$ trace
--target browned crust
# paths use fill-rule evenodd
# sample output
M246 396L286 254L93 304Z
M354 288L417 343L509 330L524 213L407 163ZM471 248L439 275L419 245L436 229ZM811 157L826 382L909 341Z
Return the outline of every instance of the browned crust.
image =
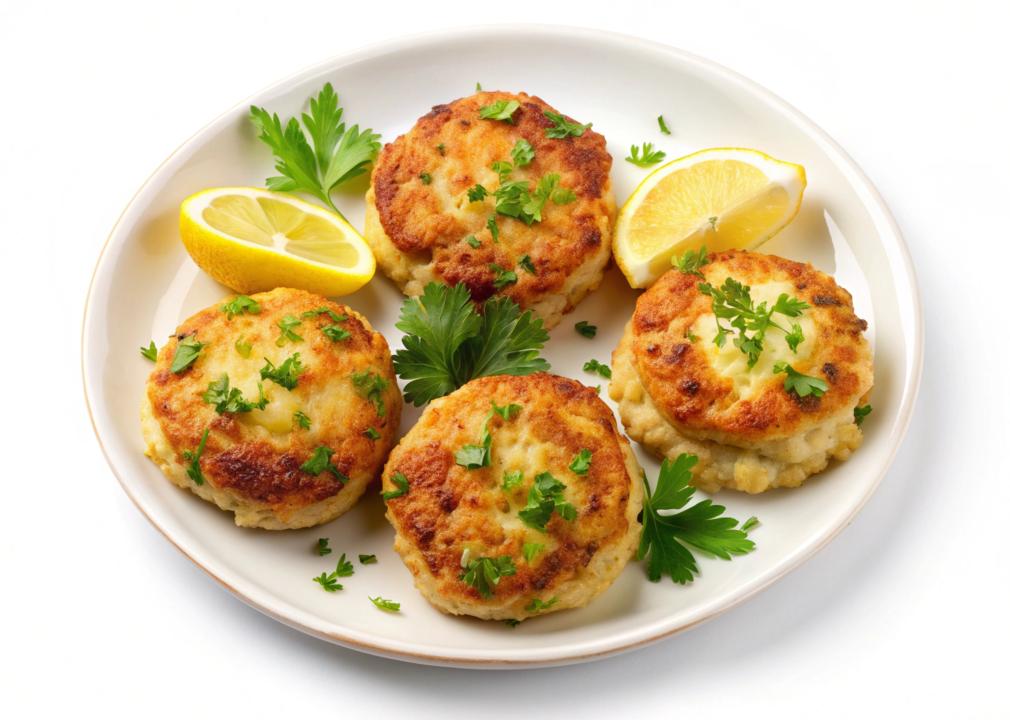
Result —
M553 124L543 113L556 110L539 98L522 93L483 92L432 108L409 132L382 148L372 178L376 208L385 233L401 252L433 261L435 275L447 284L466 284L475 300L482 301L495 294L508 296L525 308L562 289L568 277L594 255L608 253L615 211L609 175L612 162L603 136L589 129L580 137L552 139L544 131ZM446 193L454 199L465 198L466 191L479 181L493 193L498 181L488 182L489 166L497 160L511 161L510 153L517 139L524 138L534 147L535 158L530 165L514 170L513 179L529 179L531 188L547 172L559 172L562 186L574 190L579 198L569 205L546 204L542 221L529 227L522 221L499 215L500 243L494 243L485 225L494 210L493 197L483 201L487 212L459 213L455 205L447 208ZM480 108L499 100L519 100L513 123L479 119ZM518 282L496 291L491 263L517 271ZM515 268L522 256L529 255L536 268L536 275ZM483 244L475 250L464 240L472 234ZM419 179L422 172L434 178L428 186ZM444 156L436 147L444 146Z
M543 372L526 377L498 376L475 380L428 409L393 451L383 473L383 490L396 489L390 477L399 471L409 479L410 492L387 502L387 515L401 537L421 551L426 571L435 577L441 597L462 597L471 603L484 601L476 590L460 580L460 558L465 544L479 544L488 556L511 555L518 572L502 579L495 591L494 604L508 603L509 599L551 591L576 577L599 550L624 538L630 528L626 515L631 483L622 448L627 445L610 410L594 391L575 381ZM577 519L571 523L554 514L546 526L547 533L559 546L528 565L522 558L523 535L507 531L493 519L495 507L515 513L525 505L526 490L521 488L507 493L500 489L501 469L493 467L469 470L455 464L454 452L474 439L464 417L485 416L492 402L522 404L519 418L508 422L521 422L538 442L550 443L549 470L567 485L565 496L578 510ZM576 477L563 469L583 447L592 451L592 462L587 475ZM492 441L506 422L496 415L491 424ZM527 486L534 472L526 469Z
M828 276L808 264L738 249L712 255L712 262L701 269L706 278L722 272L748 285L767 280L788 281L794 288L793 295L812 305L805 313L816 321L815 352L804 361L791 363L797 371L827 379L830 390L821 397L800 398L784 389L782 375L751 399L742 400L735 394L732 382L711 369L703 344L712 338L686 339L685 334L701 314L711 314L712 299L698 291L699 278L671 269L638 299L632 323L634 355L638 372L654 404L669 422L683 431L753 442L790 436L818 424L851 406L872 386L872 366L869 347L863 335L867 323L855 315L850 294Z
M339 493L344 486L329 471L314 477L299 468L321 444L335 451L330 461L349 477L376 475L394 441L399 422L401 402L386 341L363 317L348 307L305 291L281 288L251 296L261 304L261 314L237 316L229 320L220 308L223 300L185 320L161 350L146 387L153 414L174 451L176 463L185 464L182 452L195 449L205 428L211 429L200 465L207 482L253 504L267 507L282 518ZM234 353L233 344L240 334L257 349L273 348L281 358L299 352L305 368L293 392L301 401L340 382L350 383L351 373L373 370L390 381L383 395L386 416L379 417L375 405L356 395L344 410L339 423L314 423L311 431L296 429L279 439L260 435L231 414L219 414L200 397L211 381L219 377L218 353ZM320 328L332 322L325 316L305 320L296 330L305 340L276 349L277 321L286 315L300 316L303 312L324 306L348 317L339 326L351 333L351 337L337 343L323 335ZM180 339L193 335L206 344L204 355L180 374L171 373L170 367ZM376 428L381 437L374 442L363 435L368 426Z

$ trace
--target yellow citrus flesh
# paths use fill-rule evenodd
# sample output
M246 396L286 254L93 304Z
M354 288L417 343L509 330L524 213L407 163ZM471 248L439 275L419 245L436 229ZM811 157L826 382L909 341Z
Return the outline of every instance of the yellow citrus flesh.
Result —
M615 229L615 259L633 287L647 287L670 267L671 258L704 245L710 252L733 248L752 248L758 246L784 227L798 212L806 182L803 166L777 160L752 149L717 148L699 152L664 165L644 179L622 209Z
M328 296L344 295L359 289L374 276L375 262L370 249L354 228L336 214L288 195L254 188L210 188L183 201L180 213L180 231L184 245L196 264L217 281L240 293L260 292L279 287L295 287Z

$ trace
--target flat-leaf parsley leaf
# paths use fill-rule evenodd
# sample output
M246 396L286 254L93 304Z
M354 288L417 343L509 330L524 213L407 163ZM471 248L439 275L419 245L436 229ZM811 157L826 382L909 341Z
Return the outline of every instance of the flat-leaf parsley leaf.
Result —
M632 145L630 155L624 159L628 162L644 168L659 163L666 157L666 153L659 150L655 150L652 143L646 142L641 145L641 153L638 145Z

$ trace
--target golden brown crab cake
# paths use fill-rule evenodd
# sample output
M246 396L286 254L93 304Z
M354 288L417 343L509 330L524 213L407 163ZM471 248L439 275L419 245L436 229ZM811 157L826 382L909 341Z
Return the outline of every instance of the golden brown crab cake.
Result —
M493 376L472 381L450 395L433 401L391 454L382 477L388 517L396 531L395 547L414 576L416 588L437 608L447 613L469 615L484 619L516 619L584 605L610 585L636 550L641 528L637 518L642 506L641 470L610 409L593 390L571 380L542 372L525 377ZM482 466L485 427L490 444L487 464Z
M345 306L301 290L279 288L236 303L229 298L186 319L161 350L148 382L142 409L142 427L148 454L172 482L233 513L237 525L270 529L303 528L327 522L349 510L380 471L397 433L402 404L386 340L362 316ZM197 344L201 347L194 361L177 373L183 357Z
M872 356L864 332L867 323L855 315L850 294L813 266L755 252L729 251L714 255L700 270L704 278L671 269L638 299L636 309L613 356L613 377L609 390L630 436L658 455L673 458L684 452L698 455L693 484L707 491L729 488L755 493L776 487L794 487L826 467L831 459L845 460L863 441L853 416L854 408L864 401L873 383ZM713 341L718 333L712 298L699 290L702 281L720 289L728 277L745 284L755 305L765 302L772 308L782 293L810 305L797 318L774 314L773 319L789 332L797 322L804 338L792 351L785 332L772 328L765 334L763 350L752 368L747 355L733 343L734 330L720 347ZM785 389L786 372L774 372L779 362L787 363L795 372L821 379L828 387L821 397Z
M544 114L557 112L540 98L521 93L483 92L435 107L408 132L384 147L376 162L367 199L365 235L383 272L409 296L418 296L430 281L467 285L474 300L480 303L494 295L506 295L542 318L549 329L600 283L610 256L615 207L609 174L612 162L603 136L588 128L579 136L551 138L546 133L555 123ZM570 202L544 202L540 221L531 223L496 212L495 192L503 185L492 165L503 160L515 166L505 181L527 182L532 193L544 177L556 172L559 187L574 192ZM481 108L510 100L518 104L509 122L479 117ZM533 161L520 167L511 153L521 139L529 143ZM479 185L487 190L487 196L471 202L469 192ZM487 224L494 217L498 228L497 241Z

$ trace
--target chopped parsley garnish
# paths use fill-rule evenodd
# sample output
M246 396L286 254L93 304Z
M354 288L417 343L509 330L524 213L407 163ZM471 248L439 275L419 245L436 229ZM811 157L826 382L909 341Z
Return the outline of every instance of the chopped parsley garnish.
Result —
M348 479L346 475L330 461L334 451L328 447L324 446L318 446L313 451L312 456L299 467L304 472L313 476L317 476L325 471L329 471L336 479L342 483L346 483Z
M294 328L301 325L302 321L292 315L286 315L276 323L280 330L280 335L276 342L277 346L282 346L288 342L300 342L304 339L294 331Z
M498 415L505 421L511 420L513 416L517 415L521 411L522 406L514 403L503 406L498 406L492 399L492 412Z
M514 168L511 162L503 161L496 161L491 164L490 168L499 175L499 183L502 184L506 183Z
M180 340L177 344L172 362L170 368L171 372L177 374L182 372L190 366L198 359L205 344L198 342L194 336L190 336Z
M535 557L545 548L545 545L541 543L536 543L528 542L523 544L522 549L522 554L527 564L530 564Z
M269 359L265 359L266 364L260 371L261 380L270 380L283 387L289 390L294 389L297 385L297 378L303 372L304 368L300 360L300 353L297 352L283 361L280 366L275 367Z
M763 341L768 328L776 328L784 333L788 345L794 353L804 338L801 326L794 321L788 330L773 320L772 316L776 313L792 318L798 317L810 306L805 302L782 293L769 309L765 301L755 306L750 294L750 287L728 276L719 289L707 283L699 283L698 290L712 298L712 309L716 319L717 333L713 341L720 348L724 346L726 336L737 330L733 342L748 358L748 367L754 367L763 349ZM728 320L730 327L725 327L721 320Z
M397 472L392 475L391 480L397 489L390 491L384 491L380 494L384 500L391 500L403 496L409 492L409 482L405 475L401 472Z
M337 94L328 82L315 98L310 99L310 112L301 115L312 141L311 148L297 118L290 118L285 125L276 113L272 115L264 109L255 106L250 109L251 119L259 133L259 139L269 146L273 153L278 176L267 178L266 183L268 189L275 191L308 193L323 201L329 208L340 214L330 198L331 190L347 181L366 172L381 148L380 137L370 129L360 130L356 124L345 130Z
M536 475L533 485L527 497L527 504L518 514L519 518L528 526L543 532L554 511L566 521L573 521L577 514L575 507L565 500L563 496L566 486L548 472L543 472Z
M261 313L261 307L259 303L250 297L245 295L237 295L235 298L221 306L221 310L226 313L229 320L238 315L246 314L246 313L255 315Z
M759 520L756 516L750 516L740 527L740 529L745 532L747 532L761 524Z
M671 132L663 116L664 115L659 115L657 119L659 127L659 131L666 135L671 135Z
M204 402L215 406L215 410L220 414L227 413L242 413L249 412L254 409L264 409L269 402L263 392L262 383L258 383L259 393L258 401L254 402L245 399L240 389L230 387L229 375L225 373L217 380L210 382L207 389L202 395Z
M311 420L305 413L300 410L294 412L293 417L294 422L302 428L305 429L311 429Z
M590 339L595 337L598 330L597 326L593 325L586 321L579 321L575 323L575 330L582 336Z
M244 340L244 335L242 335L235 341L234 348L242 358L249 358L253 348L252 344Z
M499 241L499 230L496 219L493 215L488 218L486 225L491 234L493 242L498 243Z
M505 472L503 476L502 489L507 492L511 491L518 487L523 483L524 477L523 471L519 470Z
M465 240L473 249L480 248L482 244L480 240L478 240L473 234L466 236Z
M778 361L773 368L774 373L785 373L784 389L788 392L792 392L801 398L811 395L815 397L821 397L829 388L828 384L820 378L806 375L797 371L784 361Z
M684 333L684 338L688 340L692 343L697 341L700 338L692 332L690 328L687 328Z
M471 444L463 445L454 455L456 464L468 469L477 469L490 466L492 438L488 427L496 411L491 410L482 422L479 444Z
M354 575L354 568L352 563L346 559L346 553L342 553L339 559L335 572L338 577L348 577Z
M538 598L534 598L524 609L528 612L541 612L553 606L558 601L558 597L554 596L549 601L544 601Z
M564 205L573 202L577 199L576 193L572 190L568 188L559 187L552 193L551 198L554 203L560 205Z
M421 172L418 177L424 185L430 185L432 181L432 178L430 174L426 172Z
M486 198L488 193L486 188L480 184L476 184L467 190L468 199L471 203L481 201Z
M520 105L518 101L514 100L499 100L481 108L478 115L482 119L496 120L513 123L513 115Z
M665 152L658 150L654 150L652 143L642 143L640 154L638 145L631 145L631 154L625 158L625 160L640 167L644 168L661 162L666 156Z
M316 545L316 553L320 556L324 556L332 553L332 550L329 546L329 538L318 538Z
M334 342L340 342L348 339L352 336L350 332L336 325L325 325L321 330L324 336Z
M476 92L480 92L482 91L482 87L480 82L477 82L475 86L475 90Z
M509 285L514 284L518 281L518 276L514 271L506 269L492 262L489 266L496 276L493 284L496 289L500 289Z
M516 569L510 556L505 555L495 558L483 556L468 562L459 577L464 582L477 590L484 599L494 596L494 590L502 577L515 575Z
M333 323L339 323L347 320L348 318L346 314L338 313L331 308L321 306L312 310L304 312L300 316L302 320L311 319L324 315L328 316Z
M587 474L590 468L592 460L592 452L584 447L573 458L568 468L578 475L583 475Z
M536 274L536 269L534 264L529 255L523 255L517 262L517 266L521 268L527 272L531 274Z
M507 626L511 628L517 627L523 621L513 618L508 619L504 619L502 622Z
M868 404L864 406L858 406L854 408L854 420L857 426L860 426L865 419L872 411L872 406Z
M359 563L363 565L377 564L377 557L373 554L358 554Z
M607 379L612 378L612 372L609 366L595 359L591 359L583 364L583 371L597 374Z
M692 476L691 469L697 462L697 455L681 454L674 462L664 458L654 494L643 474L646 495L642 517L643 529L636 559L643 560L648 556L647 575L650 581L657 582L665 575L681 585L691 582L700 571L689 546L726 560L751 552L755 547L744 529L737 527L739 521L730 517L720 517L725 511L725 507L713 504L711 500L703 500L685 509L695 491L689 484ZM680 511L673 514L659 514L674 510Z
M153 339L147 347L140 346L140 354L145 358L153 362L157 360L158 349Z
M493 194L496 200L496 213L521 220L528 225L542 221L542 211L549 199L558 204L567 204L575 199L574 193L568 189L559 187L560 173L546 173L539 181L535 190L531 192L528 180L510 181L503 181L498 189Z
M483 312L478 312L464 283L450 287L437 283L428 283L422 296L405 300L396 327L405 333L402 348L396 351L393 360L396 371L407 383L404 388L404 399L418 406L451 392L473 379L491 375L525 375L549 369L549 364L538 355L548 338L541 319L535 318L529 310L524 312L509 298L493 297L484 304Z
M523 167L530 164L535 157L535 151L531 144L523 138L519 138L516 142L511 152L511 156L515 167Z
M703 244L699 250L689 250L680 256L675 256L672 260L672 265L678 269L681 273L688 275L694 275L704 279L704 275L701 273L700 268L710 263L710 259L707 256L706 248Z
M388 387L389 382L377 373L370 370L360 373L353 373L351 377L354 386L360 396L366 399L375 406L378 417L385 417L385 406L382 394L384 390Z
M379 432L375 428L370 426L365 430L362 434L372 440L378 440L381 436Z
M380 596L373 597L369 596L370 601L378 608L383 611L395 613L400 611L400 603L387 599L383 598Z
M313 581L317 582L326 592L335 592L339 590L343 590L343 585L337 582L337 574L335 570L333 573L322 573L318 576L313 578Z
M204 485L205 479L200 464L200 460L204 452L209 433L210 428L206 428L203 432L199 443L195 451L184 450L182 454L183 458L189 463L186 469L187 476L197 485Z
M571 136L578 137L584 134L585 131L592 127L592 123L586 124L580 124L576 122L568 120L565 116L551 111L545 111L544 114L554 125L546 130L546 137L550 138L561 139Z

